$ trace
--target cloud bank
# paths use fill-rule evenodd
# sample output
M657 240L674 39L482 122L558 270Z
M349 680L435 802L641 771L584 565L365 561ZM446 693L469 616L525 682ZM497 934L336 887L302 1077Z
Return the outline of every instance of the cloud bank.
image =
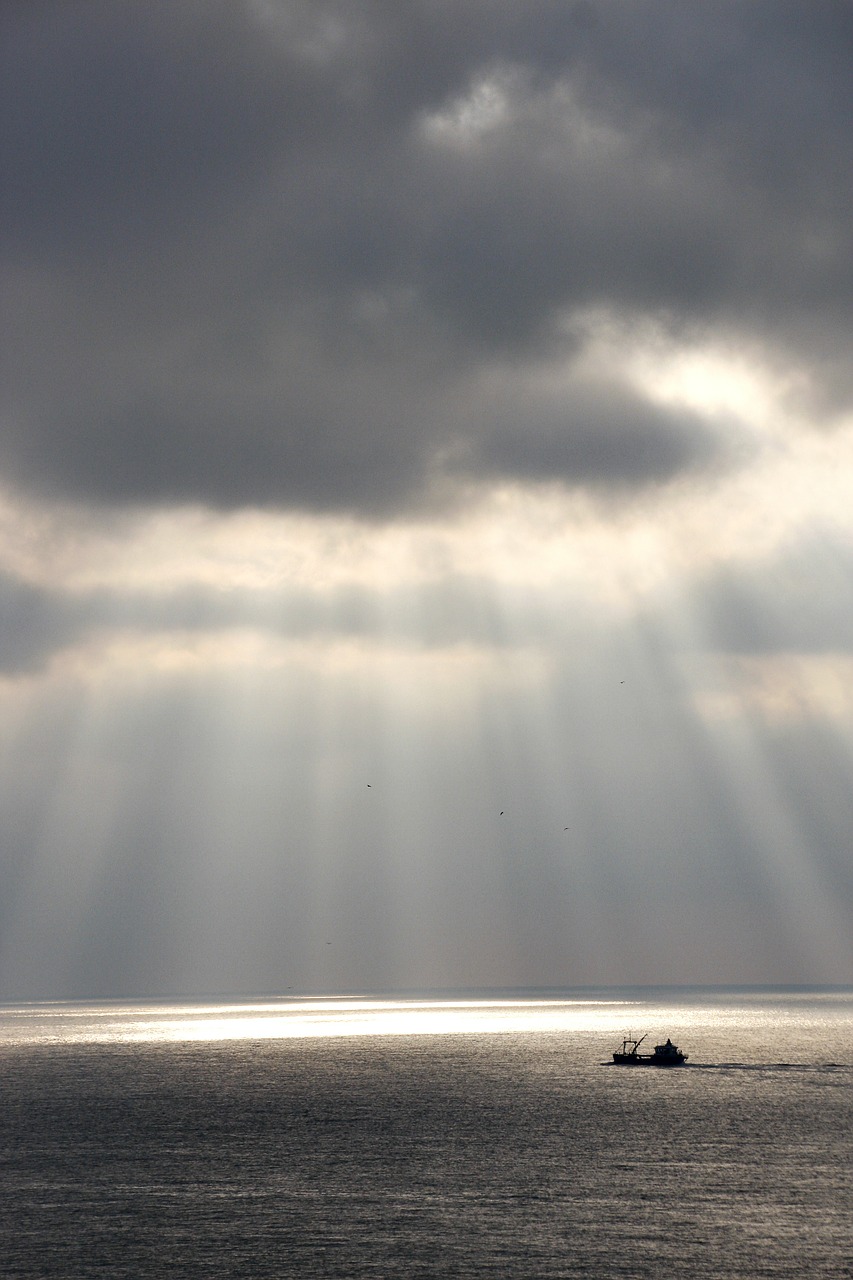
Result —
M98 503L250 505L386 517L462 501L497 481L641 490L722 462L728 446L717 422L652 401L612 364L605 379L588 377L582 367L590 314L685 335L719 334L759 343L773 360L793 359L826 414L850 403L851 299L850 6L825 0L802 3L708 4L699 14L672 3L411 3L156 3L6 6L0 117L3 121L2 269L7 309L0 467L12 482L33 492Z

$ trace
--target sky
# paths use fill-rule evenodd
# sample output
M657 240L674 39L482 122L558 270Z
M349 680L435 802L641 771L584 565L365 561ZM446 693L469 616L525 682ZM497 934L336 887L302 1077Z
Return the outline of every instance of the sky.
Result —
M212 993L556 987L640 983L853 983L853 5L840 0L283 0L6 0L2 12L0 252L0 1000Z

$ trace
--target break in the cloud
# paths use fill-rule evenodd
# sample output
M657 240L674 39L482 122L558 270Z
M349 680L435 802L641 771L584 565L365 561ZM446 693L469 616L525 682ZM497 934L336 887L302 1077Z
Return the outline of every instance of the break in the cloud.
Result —
M851 981L850 767L853 760L853 365L853 9L846 0L404 0L8 1L2 7L0 242L3 324L0 406L0 996L172 991L680 981Z

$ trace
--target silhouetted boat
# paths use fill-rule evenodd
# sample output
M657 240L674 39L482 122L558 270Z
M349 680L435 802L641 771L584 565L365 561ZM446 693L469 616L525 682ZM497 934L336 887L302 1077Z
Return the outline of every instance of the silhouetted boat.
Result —
M646 1038L645 1035L637 1039L630 1036L623 1040L621 1050L614 1051L613 1060L615 1064L633 1066L652 1066L669 1067L682 1065L689 1055L681 1052L668 1038L664 1044L655 1046L653 1053L643 1055L639 1051L639 1047Z

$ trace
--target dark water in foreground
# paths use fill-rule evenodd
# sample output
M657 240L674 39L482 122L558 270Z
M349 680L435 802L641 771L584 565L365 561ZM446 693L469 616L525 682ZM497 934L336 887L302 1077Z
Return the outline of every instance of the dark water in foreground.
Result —
M30 1277L592 1277L837 1277L853 1275L853 993L610 992L511 1002L274 1002L197 1006L38 1006L0 1011L0 1273L6 1280ZM684 1069L638 1070L602 1065L628 1028L676 1040L691 1056Z

